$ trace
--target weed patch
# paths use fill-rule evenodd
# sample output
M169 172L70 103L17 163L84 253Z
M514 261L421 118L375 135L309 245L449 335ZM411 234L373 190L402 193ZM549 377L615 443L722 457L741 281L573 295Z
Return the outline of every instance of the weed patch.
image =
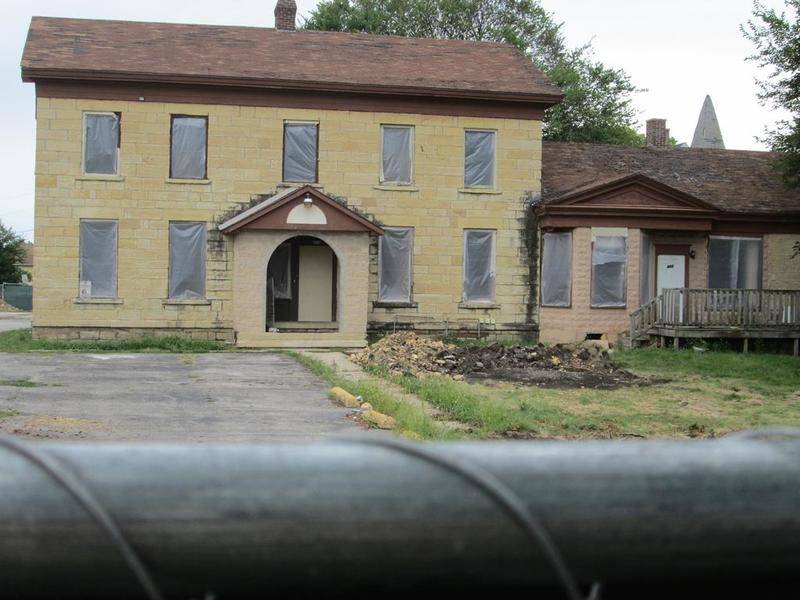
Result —
M149 336L136 338L112 340L33 340L31 330L16 330L0 333L0 352L60 351L65 352L133 352L200 353L230 351L234 349L222 342L199 340L177 336L157 337Z
M453 439L454 434L438 423L421 409L406 403L386 392L385 387L379 379L367 378L355 381L343 376L330 366L309 356L288 350L289 355L333 386L340 386L356 396L361 396L364 401L370 403L377 411L393 416L397 423L396 431L402 435L416 439L431 440Z

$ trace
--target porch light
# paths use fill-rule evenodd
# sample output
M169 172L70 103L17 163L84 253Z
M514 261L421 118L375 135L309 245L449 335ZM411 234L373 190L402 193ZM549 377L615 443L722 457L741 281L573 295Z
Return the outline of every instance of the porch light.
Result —
M309 207L313 204L312 198L307 194L303 200L303 202L304 206Z

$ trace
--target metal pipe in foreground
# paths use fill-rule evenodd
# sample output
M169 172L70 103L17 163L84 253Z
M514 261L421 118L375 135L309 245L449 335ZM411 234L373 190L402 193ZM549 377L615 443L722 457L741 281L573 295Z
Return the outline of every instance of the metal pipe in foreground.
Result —
M410 590L495 590L553 585L555 576L541 549L534 547L505 513L464 480L432 464L390 449L336 441L312 444L182 446L37 444L83 481L117 521L167 598L250 598L291 591L295 595L404 593ZM463 443L428 445L429 450L487 469L510 488L544 524L574 574L584 586L599 579L609 590L652 586L658 582L691 586L725 581L731 587L754 581L771 585L800 578L800 439L731 438L713 441ZM139 598L142 591L103 532L69 494L22 457L2 449L0 468L0 595L5 598Z

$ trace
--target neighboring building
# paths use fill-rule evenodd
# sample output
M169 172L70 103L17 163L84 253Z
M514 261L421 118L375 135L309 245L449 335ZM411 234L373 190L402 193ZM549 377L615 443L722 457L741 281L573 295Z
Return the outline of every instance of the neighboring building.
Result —
M504 335L535 334L537 299L530 294L536 270L527 241L528 201L540 194L543 112L562 96L524 55L509 45L294 30L294 1L279 0L275 29L84 20L34 17L21 63L23 80L36 83L36 295L33 311L34 336L103 338L132 334L184 334L254 346L363 346L368 330L412 326L425 331L473 332L482 325Z
M704 101L695 130L691 146L693 148L702 148L725 149L724 141L711 97L707 95Z
M540 334L544 341L570 341L604 335L612 340L629 329L629 314L668 288L725 289L800 289L800 266L791 261L792 245L800 236L800 190L786 190L774 163L775 154L763 152L667 147L668 134L664 120L649 120L647 133L648 147L546 142L543 149L543 198L534 209L542 236ZM789 337L800 335L800 306L794 299L785 308L771 307L781 321L794 327ZM761 304L744 310L766 310Z
M22 283L31 284L34 264L34 244L31 242L24 242L22 245L24 251L24 255L22 259L17 265L22 272Z

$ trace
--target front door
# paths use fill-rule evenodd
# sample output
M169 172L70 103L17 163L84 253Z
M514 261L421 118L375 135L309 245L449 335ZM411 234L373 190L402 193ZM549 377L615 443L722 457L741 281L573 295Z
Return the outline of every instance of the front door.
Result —
M657 276L656 280L657 290L657 295L660 295L664 289L678 288L682 288L686 286L686 255L659 254L657 257Z
M298 314L298 322L328 322L332 320L333 259L333 253L327 245L300 245L299 250Z

